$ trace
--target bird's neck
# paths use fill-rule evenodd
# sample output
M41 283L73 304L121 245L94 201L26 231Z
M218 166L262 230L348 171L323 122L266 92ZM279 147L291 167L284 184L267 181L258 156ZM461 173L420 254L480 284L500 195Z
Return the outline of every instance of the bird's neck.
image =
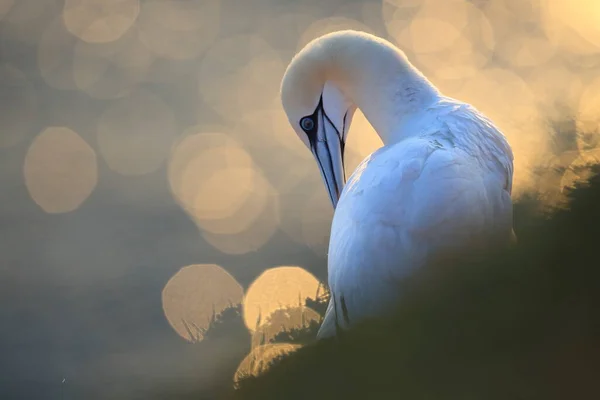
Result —
M347 59L343 57L337 58L335 68L339 69L339 86L346 95L362 112L381 138L384 145L390 145L403 139L405 135L402 128L407 122L426 110L428 106L439 100L441 96L439 92L417 69L413 67L403 54L394 49L380 49L374 48L372 54L360 54Z

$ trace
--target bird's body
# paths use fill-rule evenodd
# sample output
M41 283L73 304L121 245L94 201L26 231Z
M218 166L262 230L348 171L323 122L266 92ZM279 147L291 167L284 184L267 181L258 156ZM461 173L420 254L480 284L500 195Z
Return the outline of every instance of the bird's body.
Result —
M507 141L493 123L471 106L444 96L412 66L401 52L388 42L363 33L348 31L326 35L301 52L288 68L281 91L291 124L300 122L302 131L296 131L314 152L335 208L328 255L328 279L332 297L318 337L326 337L367 318L385 314L398 298L398 282L415 270L426 266L445 253L476 247L507 244L513 236L511 191L512 187L513 157ZM338 164L354 107L360 108L383 140L384 146L366 158L343 186ZM305 105L294 103L291 97L299 75L320 81L320 97L296 116L292 110ZM348 66L351 56L362 55L353 66ZM310 60L319 72L311 75ZM313 123L305 123L308 117Z
M328 256L328 279L332 295L336 295L319 335L326 336L335 332L335 321L342 328L365 318L385 314L397 298L399 281L415 269L424 267L447 251L494 246L510 240L512 232L512 204L510 195L511 171L510 149L488 120L471 107L448 99L444 99L425 111L425 124L410 125L400 142L385 146L366 158L348 180L337 205L332 225Z

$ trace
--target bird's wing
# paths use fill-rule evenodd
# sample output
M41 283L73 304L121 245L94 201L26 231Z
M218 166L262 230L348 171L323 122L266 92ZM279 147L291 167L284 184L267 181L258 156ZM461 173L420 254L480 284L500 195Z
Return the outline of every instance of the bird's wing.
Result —
M355 314L360 317L373 315L394 291L390 283L402 278L412 270L421 266L444 249L490 238L490 232L500 232L499 236L508 236L512 227L512 203L507 189L505 171L486 168L485 163L461 149L442 143L434 138L412 138L374 153L362 163L348 181L334 215L329 249L328 272L331 292L337 296L337 320L342 326L346 325L341 317L340 298L344 295L350 321Z

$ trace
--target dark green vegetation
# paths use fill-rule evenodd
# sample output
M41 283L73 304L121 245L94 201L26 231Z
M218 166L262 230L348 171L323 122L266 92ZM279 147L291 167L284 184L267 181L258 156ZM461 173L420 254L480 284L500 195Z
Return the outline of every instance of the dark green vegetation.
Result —
M234 399L486 399L600 399L600 268L600 167L595 167L588 185L580 185L568 193L569 202L567 207L540 214L537 198L525 198L514 208L518 245L506 253L481 256L473 255L457 264L436 267L404 283L404 296L395 316L385 321L372 321L345 333L342 337L307 346L290 356L277 361L265 375L241 381L241 389L224 397Z

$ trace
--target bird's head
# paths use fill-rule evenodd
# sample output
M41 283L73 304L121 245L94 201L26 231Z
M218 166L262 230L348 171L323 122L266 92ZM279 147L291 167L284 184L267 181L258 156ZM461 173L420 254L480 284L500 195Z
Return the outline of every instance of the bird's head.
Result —
M344 91L344 77L341 71L332 67L331 58L335 56L325 37L311 42L296 55L288 67L282 81L281 91L282 103L290 123L298 136L315 157L332 203L335 209L345 183L344 158L345 141L356 107Z
M367 33L348 30L331 33L310 42L293 58L284 75L281 88L282 103L290 123L298 136L311 151L316 159L332 202L336 206L345 183L343 158L346 138L354 111L359 107L385 144L395 143L399 138L400 126L404 119L424 109L439 98L439 92L408 60L403 52L390 42Z

